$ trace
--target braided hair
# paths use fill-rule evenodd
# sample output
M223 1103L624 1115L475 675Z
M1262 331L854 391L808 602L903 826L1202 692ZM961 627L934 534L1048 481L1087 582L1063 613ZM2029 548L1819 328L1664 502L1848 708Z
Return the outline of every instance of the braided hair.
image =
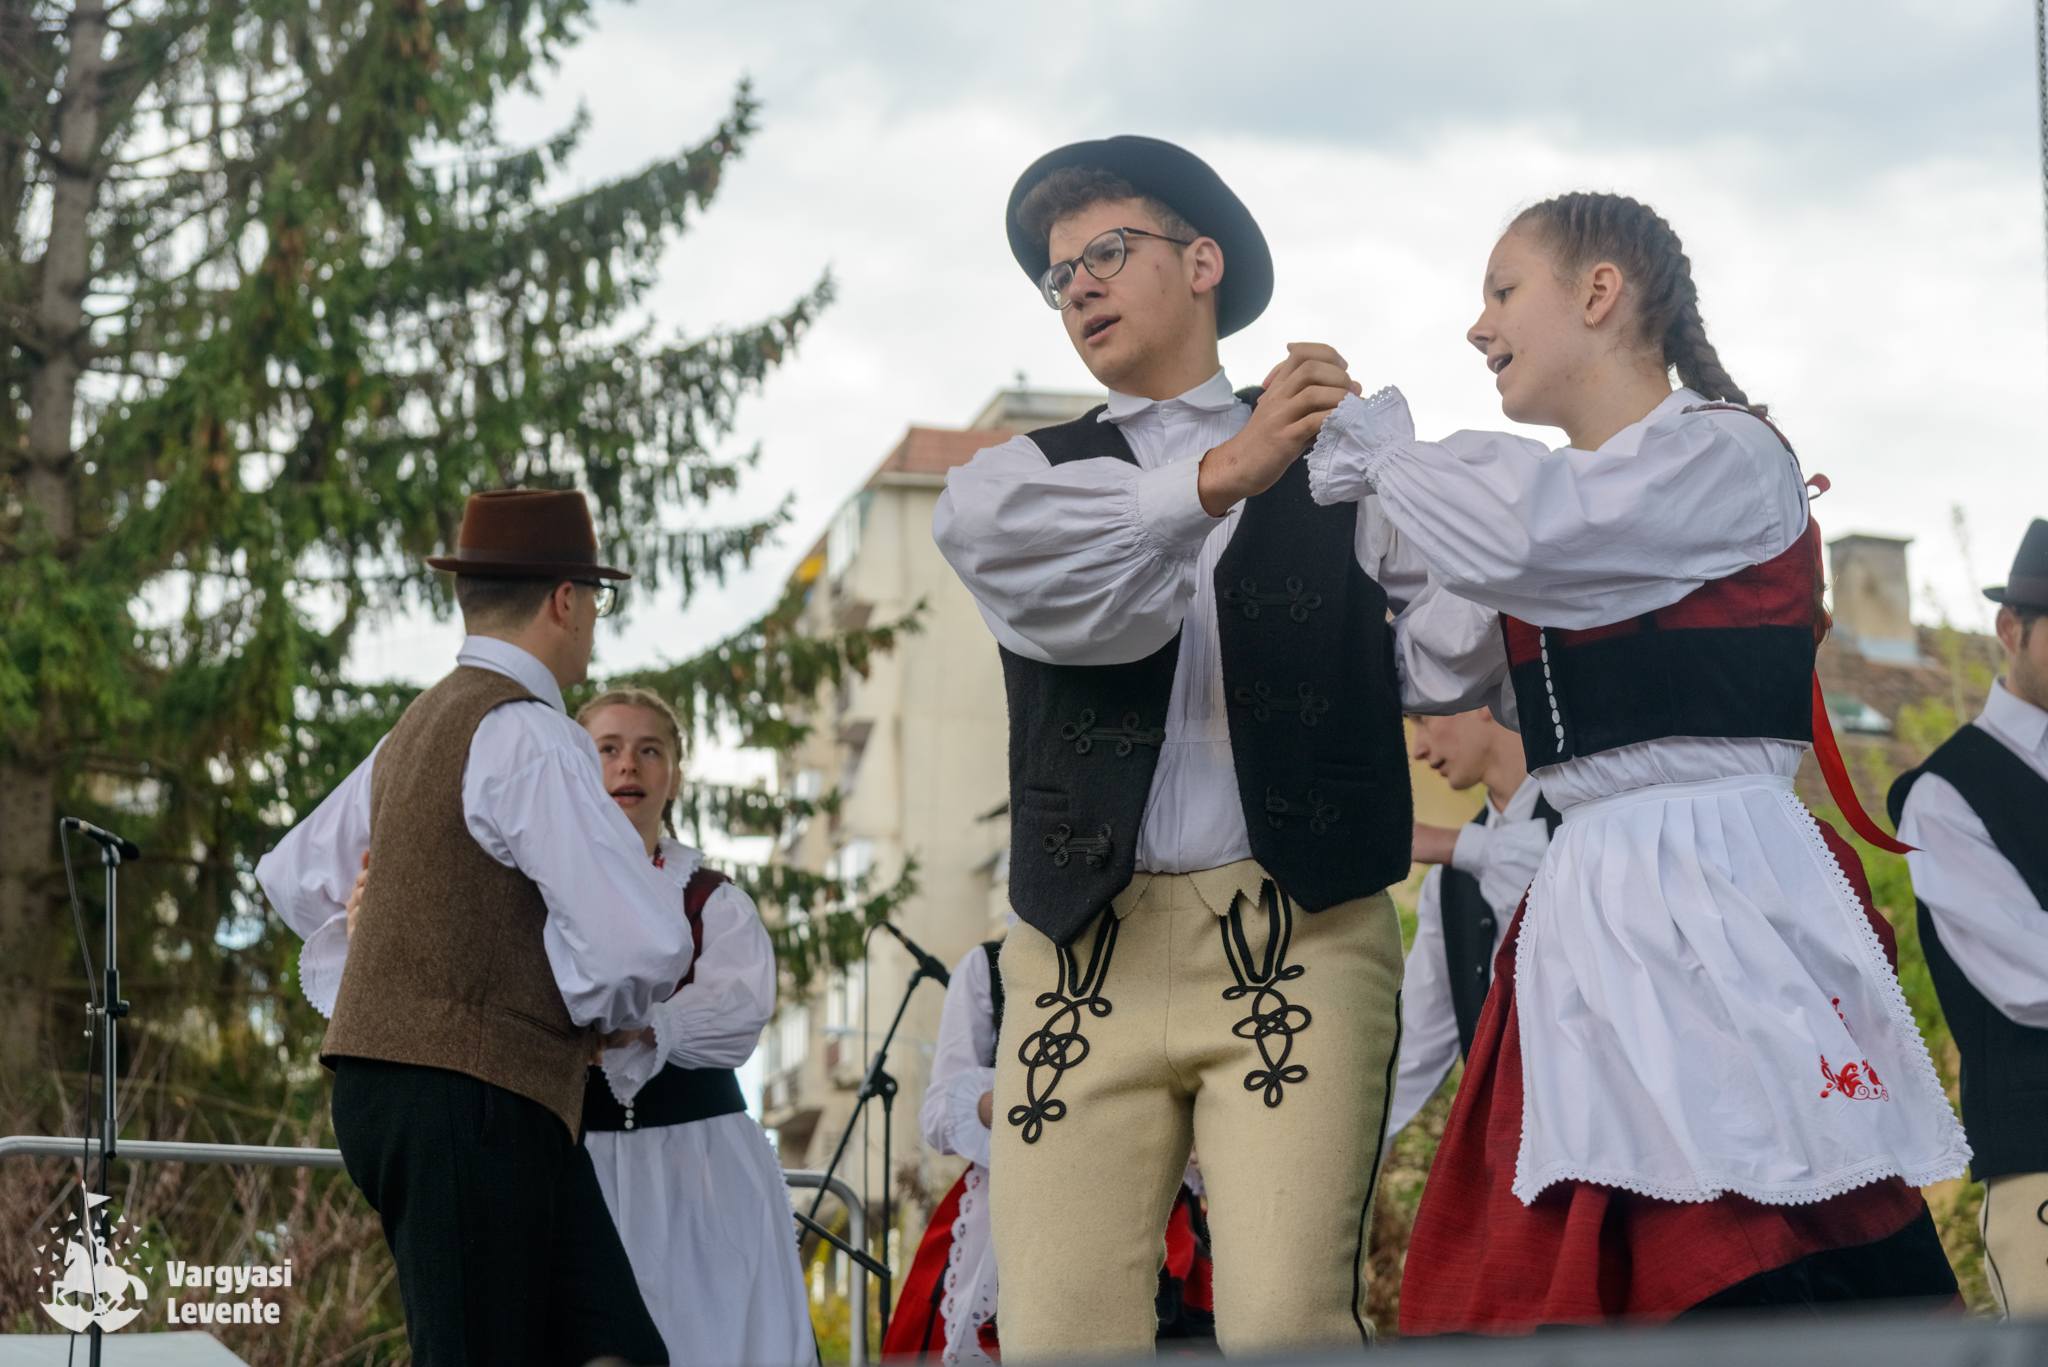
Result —
M1620 269L1633 293L1641 341L1659 345L1666 365L1676 369L1681 384L1711 400L1742 405L1763 416L1767 406L1751 402L1724 368L1704 329L1688 258L1676 233L1653 209L1630 197L1576 191L1551 198L1523 210L1511 223L1510 230L1529 225L1548 248L1560 278L1574 279L1596 263L1610 262Z

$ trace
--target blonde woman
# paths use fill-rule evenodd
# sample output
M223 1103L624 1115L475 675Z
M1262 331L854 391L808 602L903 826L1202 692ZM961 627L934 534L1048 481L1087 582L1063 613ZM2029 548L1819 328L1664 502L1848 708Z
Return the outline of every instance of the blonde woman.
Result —
M648 857L674 884L696 941L696 959L675 995L654 1007L652 1025L591 1069L584 1107L584 1140L645 1301L669 1348L672 1367L795 1367L816 1362L816 1354L789 1203L780 1165L758 1124L747 1113L734 1069L749 1056L775 1007L776 969L772 946L750 898L669 832L681 781L679 724L666 702L648 690L625 687L600 694L577 713L600 753L605 789L643 837Z

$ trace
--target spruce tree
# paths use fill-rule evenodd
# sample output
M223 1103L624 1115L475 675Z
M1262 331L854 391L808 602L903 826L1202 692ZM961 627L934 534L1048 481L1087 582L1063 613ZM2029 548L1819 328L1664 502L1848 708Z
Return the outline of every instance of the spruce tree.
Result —
M639 308L669 245L707 205L755 128L756 103L742 84L725 118L701 143L583 192L551 198L548 180L576 148L581 120L540 147L505 147L495 122L506 95L528 85L590 20L585 0L111 0L0 0L0 449L0 888L0 1086L79 1065L77 1011L84 998L53 832L62 811L130 834L147 856L124 874L125 962L141 1029L197 1010L218 1038L190 1080L224 1094L259 1090L305 1060L321 1026L288 982L297 942L263 907L253 861L369 752L415 690L351 681L347 654L358 627L400 609L448 611L447 586L420 563L453 543L467 494L512 485L578 488L589 494L606 556L636 572L633 593L687 597L754 552L788 516L675 531L676 516L735 484L751 459L721 456L738 401L784 360L832 295L829 278L761 323L687 338L659 333ZM693 709L771 739L785 703L890 642L892 625L826 641L796 641L771 618L715 651L650 678ZM708 792L697 803L718 820L754 830L791 812L768 796ZM845 903L853 891L817 884L784 890L796 909Z

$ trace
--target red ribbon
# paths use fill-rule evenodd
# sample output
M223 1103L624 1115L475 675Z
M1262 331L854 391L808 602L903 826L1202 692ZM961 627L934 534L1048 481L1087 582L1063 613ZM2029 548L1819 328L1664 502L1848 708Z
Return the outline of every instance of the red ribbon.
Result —
M1813 678L1812 699L1812 725L1816 758L1829 791L1841 813L1855 833L1873 846L1892 853L1903 854L1916 850L1884 832L1866 812L1848 775L1828 713L1820 680L1816 671Z

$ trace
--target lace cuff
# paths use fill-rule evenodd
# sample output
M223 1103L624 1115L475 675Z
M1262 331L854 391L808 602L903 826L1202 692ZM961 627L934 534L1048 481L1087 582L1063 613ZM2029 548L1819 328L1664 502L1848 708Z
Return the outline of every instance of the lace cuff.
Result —
M636 1038L626 1045L605 1051L600 1061L612 1095L622 1106L631 1104L636 1095L661 1069L666 1056L665 1048L660 1044L651 1046L642 1039ZM657 1013L656 1024L657 1040L661 1037L661 1021L667 1013Z
M345 914L336 914L305 939L299 958L298 973L302 992L308 1002L325 1017L331 1019L347 957L348 943Z
M1356 501L1376 491L1376 472L1390 456L1389 448L1395 443L1413 439L1413 423L1405 398L1398 389L1390 385L1363 399L1350 395L1327 417L1307 458L1312 498L1320 505Z

